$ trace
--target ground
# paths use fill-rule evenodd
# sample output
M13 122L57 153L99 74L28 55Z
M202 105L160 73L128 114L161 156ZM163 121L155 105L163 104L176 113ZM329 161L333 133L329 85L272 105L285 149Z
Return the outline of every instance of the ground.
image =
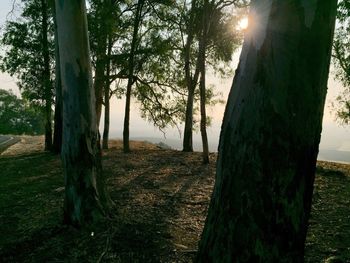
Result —
M145 142L131 142L133 153L123 155L120 141L111 141L109 150L103 153L104 171L107 177L108 188L115 205L111 218L87 230L81 231L62 225L62 210L64 186L60 157L43 151L43 137L23 137L21 142L8 148L0 157L0 262L191 262L196 252L214 182L216 154L210 154L210 166L202 165L200 153L187 153L159 148L155 145ZM318 164L310 226L306 244L306 262L350 262L350 165L320 162Z

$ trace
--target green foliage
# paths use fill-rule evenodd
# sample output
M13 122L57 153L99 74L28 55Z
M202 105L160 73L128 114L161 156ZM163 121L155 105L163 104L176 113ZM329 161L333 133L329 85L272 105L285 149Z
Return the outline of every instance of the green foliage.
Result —
M191 1L179 0L171 0L167 1L145 1L142 9L133 60L133 84L137 87L133 90L133 94L137 99L140 106L141 116L149 121L162 130L168 126L176 127L185 120L187 90L184 71L185 57L185 44L190 24L189 18L192 12L195 16L194 35L195 40L191 49L191 71L194 72L198 55L198 46L202 8L200 3L191 11ZM115 81L115 89L112 93L120 97L125 91L129 69L129 61L133 32L133 28L136 17L137 0L90 0L88 13L91 51L94 64L95 66L100 53L106 52L98 48L104 46L100 41L105 38L105 33L109 34L112 45L111 55L105 59L111 62L111 82ZM235 24L238 20L237 12L232 12L232 8L226 7L215 8L209 34L207 57L207 62L212 72L217 73L222 77L231 76L232 72L230 63L233 52L240 45L242 36L235 29ZM220 101L213 87L209 87L206 102L211 105ZM218 7L227 1L212 1ZM199 102L199 95L196 90L195 100ZM194 111L198 112L199 105L195 104Z
M199 53L199 44L202 24L203 6L201 1L192 8L191 1L178 0L167 6L161 5L155 7L149 15L148 19L143 21L146 33L140 43L142 45L153 47L153 51L147 55L147 62L143 65L143 69L140 73L143 79L150 83L153 90L153 96L139 94L138 98L141 103L141 111L143 117L161 124L161 129L168 125L176 126L185 120L186 102L187 90L185 78L185 42L193 30L194 40L190 48L190 71L194 74L198 65L197 61ZM238 13L233 11L233 5L223 7L223 1L212 1L210 24L207 42L206 61L208 66L207 70L222 77L232 76L232 71L230 63L232 58L233 53L241 43L242 35L234 29L239 17ZM157 115L149 110L160 109L160 105L167 107L164 112L175 112L172 118L166 118L167 122L161 121L155 121L156 117L165 115L161 114ZM212 106L221 101L215 91L215 87L208 87L206 98L206 103ZM199 105L195 102L194 109L194 115L198 113ZM195 93L195 101L199 102L199 95L197 90ZM193 23L190 20L191 14L194 16ZM156 94L162 94L156 100ZM195 116L194 119L195 128L197 120ZM153 107L150 106L153 100ZM146 89L138 89L143 91Z
M22 96L33 104L41 106L45 104L46 95L44 85L45 81L44 70L44 59L42 55L43 46L42 39L42 26L41 3L39 0L27 0L23 1L23 7L20 19L16 21L7 21L2 35L0 41L0 45L3 47L5 55L0 58L0 70L8 73L12 76L15 76L18 80L17 84L21 91ZM49 46L51 59L54 57L53 24L53 20L49 20ZM54 65L51 65L51 73L53 76L54 70ZM50 83L53 89L53 79Z
M43 117L40 111L36 108L32 106L24 99L20 99L10 91L0 89L0 134L23 134L36 135L44 133L44 128L43 124L44 122Z
M333 60L336 71L336 78L341 81L345 88L343 92L337 97L336 102L334 106L336 112L336 116L338 121L344 124L350 124L350 0L341 0L338 5L337 25L336 28L333 46Z

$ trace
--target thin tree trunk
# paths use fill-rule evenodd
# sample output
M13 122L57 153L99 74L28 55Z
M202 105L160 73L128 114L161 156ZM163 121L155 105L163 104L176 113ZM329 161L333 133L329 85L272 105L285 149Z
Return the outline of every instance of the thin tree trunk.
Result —
M193 113L194 95L195 89L194 87L192 88L188 88L188 94L186 107L185 124L184 132L183 147L183 151L186 152L193 152L193 130L192 132L193 126Z
M317 154L319 145L331 52L331 46L336 14L337 1L304 1L254 0L251 4L251 20L226 108L220 139L219 153L215 186L199 248L196 262L304 262L304 247L311 204Z
M62 131L63 126L62 125L63 119L62 114L63 116L63 112L62 89L61 78L60 67L60 63L58 43L57 24L56 19L56 15L55 4L53 3L52 5L54 25L54 29L55 51L55 103L54 126L53 149L54 153L60 153L62 146L62 137L63 129Z
M108 149L109 134L110 120L110 61L109 59L111 55L112 47L113 44L111 39L111 35L109 33L108 40L108 48L107 55L108 59L106 69L105 88L104 93L105 109L104 122L103 141L102 145L103 149Z
M105 1L100 1L97 12L97 18L99 22L99 30L98 34L99 34L97 41L96 64L95 75L94 86L96 101L96 108L97 124L99 128L102 109L105 80L106 59L107 41L107 26L105 22L108 11Z
M209 5L208 0L205 0L203 9L202 28L202 34L199 45L199 50L200 70L201 74L200 83L200 109L201 115L200 128L202 140L203 151L202 155L204 164L209 164L209 152L208 139L206 129L207 123L206 118L207 120L206 109L206 49L207 37L211 19L210 17L211 15L209 11Z
M144 0L138 0L136 13L134 23L133 34L129 57L128 66L128 79L126 96L125 111L124 123L123 136L123 151L126 153L130 152L129 137L129 132L130 112L131 92L134 81L134 58L137 45L139 28L141 21L142 10L144 2Z
M45 150L52 150L52 116L51 118L52 112L52 89L50 81L51 80L50 75L50 60L48 42L48 6L46 0L41 0L42 22L42 53L44 62L43 83L45 98Z
M68 0L56 0L56 6L57 22L60 56L63 94L64 98L63 105L63 131L62 158L65 182L64 219L65 223L75 226L83 226L92 222L99 218L108 208L108 196L105 191L105 184L102 176L101 153L99 146L97 142L98 138L95 105L95 96L92 83L92 77L86 15L85 1L81 0L72 1Z
M104 80L105 76L105 71L104 73L105 67L104 62L100 59L96 62L96 66L95 77L94 86L96 101L95 109L96 109L97 124L99 127L101 116L103 100Z
M203 158L203 163L208 165L209 161L209 152L208 139L206 129L206 117L207 119L206 112L206 95L205 66L205 59L202 61L203 65L201 70L200 89L200 107L201 115L200 128L202 140L203 152L202 154Z
M192 77L191 70L191 48L193 44L194 36L194 28L195 10L197 6L197 1L195 0L191 4L191 11L188 28L187 29L187 38L186 43L184 48L185 54L185 68L184 66L185 74L185 78L187 89L188 94L186 106L185 121L184 133L183 144L183 152L193 152L193 112L194 100L195 88L196 88L199 76L199 60L197 59L194 73Z

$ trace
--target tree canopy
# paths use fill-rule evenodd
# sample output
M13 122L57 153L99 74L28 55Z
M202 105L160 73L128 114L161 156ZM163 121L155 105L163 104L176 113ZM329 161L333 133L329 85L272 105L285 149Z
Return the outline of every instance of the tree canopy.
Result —
M0 134L21 134L36 135L43 134L44 130L44 122L43 117L41 113L38 108L31 105L27 100L18 98L15 94L11 91L0 89Z
M335 68L336 78L341 81L344 87L343 92L336 98L336 102L334 105L336 112L336 117L339 122L346 124L350 124L350 0L342 0L338 3L337 24L333 45L333 60Z

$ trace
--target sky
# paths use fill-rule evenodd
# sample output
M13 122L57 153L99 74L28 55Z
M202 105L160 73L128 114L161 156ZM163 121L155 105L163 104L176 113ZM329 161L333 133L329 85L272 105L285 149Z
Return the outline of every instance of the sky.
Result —
M328 91L324 114L322 137L320 147L321 150L331 150L346 151L350 153L350 126L340 126L335 122L334 117L331 113L331 103L343 88L340 82L334 80L333 69L331 68L331 72L328 84ZM131 138L155 138L163 140L174 147L181 148L181 135L177 129L167 129L165 135L146 121L142 120L139 116L139 111L136 103L132 103L131 109L130 130L130 134ZM212 126L208 128L208 136L211 151L216 151L219 138L220 131L225 105L219 105L208 109L208 114L213 118L212 122ZM121 138L122 136L125 101L123 100L112 99L111 106L111 119L110 132L111 138ZM226 100L232 83L233 76L223 80L216 78L213 76L208 76L208 84L214 84L218 91L222 92L224 101ZM19 0L0 0L0 27L3 27L7 17L14 18L14 15L9 14L12 8L13 1L19 2ZM7 89L12 89L16 94L20 93L16 86L15 79L5 73L0 73L0 88ZM194 145L196 150L201 150L200 140L201 141L199 132L194 132ZM234 55L232 66L235 69L238 63L240 49ZM103 120L101 126L103 125Z

